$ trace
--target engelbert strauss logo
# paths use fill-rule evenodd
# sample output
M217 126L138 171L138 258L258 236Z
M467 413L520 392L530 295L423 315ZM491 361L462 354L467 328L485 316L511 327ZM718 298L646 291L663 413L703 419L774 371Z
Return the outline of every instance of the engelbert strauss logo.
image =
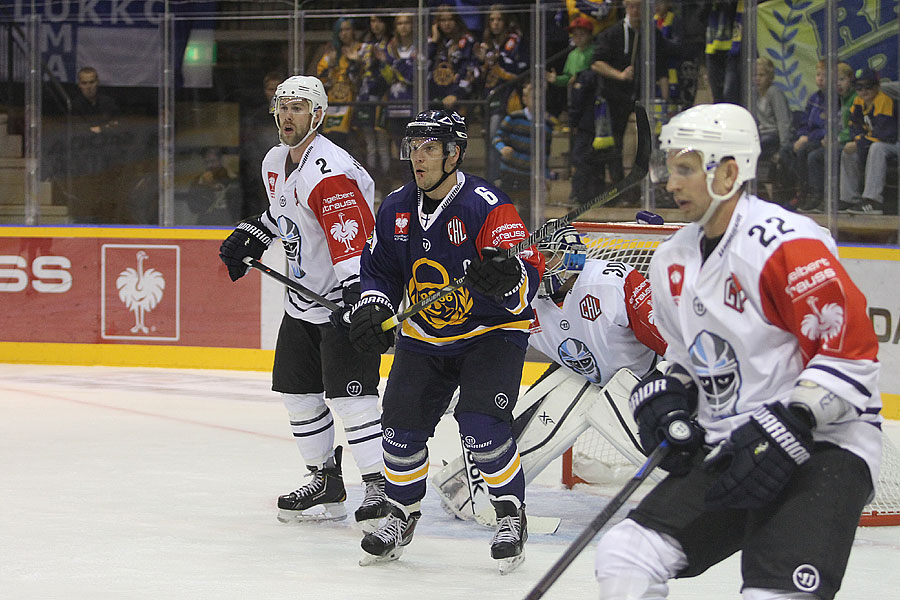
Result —
M101 247L101 334L104 339L178 341L180 324L180 250L179 246L118 244L106 244Z

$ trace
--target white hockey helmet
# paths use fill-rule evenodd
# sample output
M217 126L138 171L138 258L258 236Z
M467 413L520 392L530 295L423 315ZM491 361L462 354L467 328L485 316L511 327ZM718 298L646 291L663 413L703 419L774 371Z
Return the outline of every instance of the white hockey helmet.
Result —
M276 91L271 103L270 111L273 115L277 126L280 132L279 108L287 104L301 99L309 101L312 118L309 130L306 135L295 147L301 145L323 122L328 105L328 101L324 86L317 77L297 75L288 78L276 87Z
M655 182L662 182L667 178L666 158L673 152L695 151L700 155L707 178L707 189L713 200L699 223L702 227L706 223L720 203L732 196L743 183L756 177L757 162L761 151L757 124L751 113L742 106L726 103L695 105L674 116L669 122L662 126L659 138L659 148L662 152L654 162L651 174ZM721 195L713 192L712 185L716 168L725 157L734 159L738 168L738 175L731 189Z

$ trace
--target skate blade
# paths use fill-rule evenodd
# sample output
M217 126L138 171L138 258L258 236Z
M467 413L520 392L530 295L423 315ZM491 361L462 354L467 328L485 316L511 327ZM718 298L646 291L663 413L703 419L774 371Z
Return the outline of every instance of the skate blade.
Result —
M397 547L386 555L380 556L369 554L365 552L359 561L359 566L363 567L395 561L403 554L403 547Z
M517 569L524 561L524 554L519 554L519 555L512 557L500 559L496 559L498 564L500 574L505 575L510 573Z
M276 519L283 523L297 523L327 521L338 521L346 519L347 513L343 503L332 503L315 506L305 511L296 511L284 509L279 509Z

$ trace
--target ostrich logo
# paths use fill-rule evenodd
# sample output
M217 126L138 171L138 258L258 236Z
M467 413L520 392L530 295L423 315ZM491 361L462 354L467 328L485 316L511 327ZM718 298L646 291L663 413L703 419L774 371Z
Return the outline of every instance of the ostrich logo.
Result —
M827 303L820 309L815 305L819 299L815 296L811 296L805 299L813 313L804 316L801 322L801 333L811 340L819 338L823 339L826 346L831 339L840 335L844 322L844 309L837 303Z
M345 248L345 252L352 252L353 248L350 242L357 236L359 229L358 221L351 219L345 220L342 211L339 215L340 222L332 225L330 229L330 233L333 239L344 244Z
M143 264L149 255L143 250L139 250L136 255L138 264L137 269L129 267L120 273L116 280L119 298L135 316L136 321L130 332L149 334L149 330L144 323L145 313L153 310L162 298L165 287L165 280L162 273L152 268L144 270Z

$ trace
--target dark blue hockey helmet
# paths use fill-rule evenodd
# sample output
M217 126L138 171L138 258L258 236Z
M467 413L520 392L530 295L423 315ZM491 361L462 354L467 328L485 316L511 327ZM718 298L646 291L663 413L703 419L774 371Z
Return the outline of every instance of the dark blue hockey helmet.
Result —
M467 144L467 130L464 118L454 110L427 110L418 114L415 119L409 122L406 127L405 136L401 142L400 155L401 160L409 160L411 153L411 142L415 139L425 139L442 141L445 157L449 156L454 146L460 148L460 155L457 168L462 164Z

